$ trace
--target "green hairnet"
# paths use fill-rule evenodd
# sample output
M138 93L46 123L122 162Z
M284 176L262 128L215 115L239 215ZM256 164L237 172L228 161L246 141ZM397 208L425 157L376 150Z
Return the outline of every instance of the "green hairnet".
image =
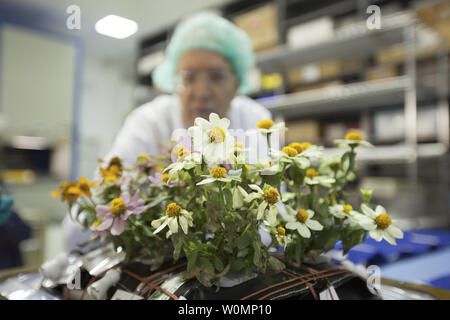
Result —
M244 94L249 92L249 85L247 79L247 72L255 65L255 59L251 42L245 32L234 25L229 21L213 13L205 12L197 15L181 23L177 26L167 47L165 61L156 68L152 75L153 82L159 89L173 94L175 85L174 80L178 61L182 54L191 49L204 49L216 52L228 59L239 82L239 92Z

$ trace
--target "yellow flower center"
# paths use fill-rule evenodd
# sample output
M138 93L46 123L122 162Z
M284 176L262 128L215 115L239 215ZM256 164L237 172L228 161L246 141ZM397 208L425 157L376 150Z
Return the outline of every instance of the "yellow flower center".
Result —
M308 142L304 142L300 143L303 150L303 151L307 149L312 146L312 144Z
M343 211L347 214L349 214L353 209L351 205L343 205Z
M335 201L336 200L336 196L333 194L330 196L331 200Z
M81 190L77 187L76 186L72 186L67 189L67 190L63 192L63 199L68 202L71 203L78 199L81 195L82 194Z
M297 155L298 153L298 152L295 148L288 146L285 147L281 150L289 156L289 157L293 157Z
M167 207L166 212L167 216L171 217L178 216L181 211L181 207L175 203L170 203Z
M244 166L247 170L251 170L250 166L246 164Z
M279 195L276 189L272 188L269 189L264 191L264 197L269 203L273 204L278 202L279 200Z
M160 165L158 167L157 165L156 172L160 172L164 170L164 167Z
M191 153L190 151L182 147L178 152L178 156L177 161L181 161L182 160Z
M124 213L126 211L127 207L125 204L123 199L121 198L116 198L112 200L109 209L110 207L110 210L113 215L113 216L117 217Z
M109 175L107 175L104 179L105 184L106 183L110 182L114 182L117 178L117 176L112 174Z
M144 154L141 154L138 156L138 160L149 160L149 156L147 154L143 153Z
M96 228L100 225L102 221L99 219L95 220L92 224L92 227L95 228Z
M294 143L289 144L289 147L291 147L297 150L298 153L300 153L304 151L310 147L312 145L308 142L304 142L300 143L296 142L292 142Z
M80 178L76 185L82 192L83 193L90 197L92 195L90 191L90 184L88 180L84 177L83 177L81 178Z
M284 228L280 226L277 228L277 231L278 235L283 236L285 236L286 233Z
M379 228L384 229L388 228L392 223L390 216L385 213L379 215L375 218L375 222Z
M267 130L271 128L274 124L274 121L270 120L261 120L257 125L258 128L263 129L267 129Z
M317 171L313 168L309 168L308 170L307 168L306 175L306 176L310 178L311 179L319 175Z
M220 143L224 142L225 138L225 133L221 128L217 127L215 127L215 128L211 130L209 134L211 141L211 142Z
M296 216L298 221L302 222L300 223L305 223L309 216L308 211L304 209L300 209L297 213Z
M221 167L218 167L214 168L210 171L211 175L215 178L222 178L226 176L227 170L225 168Z
M241 142L239 141L235 143L235 148L238 148L243 149L244 148L244 144Z
M112 165L108 170L110 174L118 175L119 174L121 170L119 166L117 165Z
M362 136L359 132L353 131L351 131L347 133L345 137L346 140L363 140Z

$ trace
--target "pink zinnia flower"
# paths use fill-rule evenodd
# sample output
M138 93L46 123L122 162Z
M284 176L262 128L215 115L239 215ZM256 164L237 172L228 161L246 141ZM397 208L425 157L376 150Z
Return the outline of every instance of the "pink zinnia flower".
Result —
M101 222L92 230L100 232L110 229L111 235L119 235L125 230L125 222L131 214L139 214L146 210L145 201L139 198L139 193L137 190L133 197L130 200L130 194L127 192L122 193L120 197L114 199L107 205L98 205L96 208L98 218Z

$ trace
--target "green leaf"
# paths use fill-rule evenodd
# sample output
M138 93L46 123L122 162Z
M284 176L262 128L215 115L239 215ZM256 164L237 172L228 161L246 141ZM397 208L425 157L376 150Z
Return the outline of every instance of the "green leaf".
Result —
M229 188L225 188L223 191L225 199L227 206L228 207L230 207L233 202L233 197L231 192Z
M282 173L278 173L274 175L261 175L262 181L264 185L265 188L267 184L269 188L270 187L277 187L280 183L282 177Z
M269 268L273 271L277 273L283 270L285 267L284 263L280 261L280 260L275 257L271 256L269 256L268 261Z
M241 258L237 258L239 259L234 260L231 266L231 270L234 271L238 271L244 268L246 265L245 259Z
M260 267L262 263L261 260L261 248L258 242L253 242L254 253L253 256L253 264L256 266Z
M223 263L219 257L215 256L213 257L213 261L214 267L215 267L217 271L222 272L224 268L224 267Z
M195 265L197 261L198 256L198 252L199 251L195 250L188 255L187 256L188 263L187 266L187 270L188 272L192 270Z
M243 249L247 247L251 244L252 240L251 235L247 232L245 232L235 240L235 246L239 247L237 248L239 249Z
M319 215L323 218L327 218L329 215L328 206L324 201L319 207L319 211L318 209Z
M161 203L163 201L169 198L167 197L169 196L163 196L159 197L155 199L148 204L147 205L147 209L154 207Z

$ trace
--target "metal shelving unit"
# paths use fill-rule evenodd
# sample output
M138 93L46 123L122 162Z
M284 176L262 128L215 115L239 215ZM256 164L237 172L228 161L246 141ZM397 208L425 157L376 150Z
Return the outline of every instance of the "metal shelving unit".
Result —
M323 42L319 43L303 48L293 49L286 45L281 45L269 50L264 51L257 54L257 63L260 68L267 70L276 70L285 69L297 65L305 64L309 62L317 62L331 57L336 59L343 58L355 58L366 57L371 54L381 45L388 45L398 43L402 41L404 36L404 29L414 25L415 22L414 15L407 13L392 15L394 16L383 17L382 30L372 30L368 29L365 22L356 23L336 30L332 37ZM359 50L354 50L356 45Z
M324 88L298 93L288 94L258 99L258 101L274 113L282 113L284 117L305 116L312 116L325 113L333 113L342 111L355 110L361 111L368 108L389 105L393 103L401 103L404 99L404 92L412 83L412 79L406 76L376 80Z
M351 25L335 31L334 36L308 47L293 49L284 44L256 55L258 65L265 73L278 72L282 74L294 67L333 59L340 60L359 59L365 61L371 58L377 49L401 43L405 49L404 59L400 62L403 67L403 75L379 80L357 82L301 92L284 94L258 99L260 103L266 106L277 120L285 120L299 118L304 119L343 114L360 114L364 130L370 131L370 111L379 108L386 109L403 105L405 136L403 143L376 146L376 148L359 148L357 159L359 170L365 171L371 168L386 168L399 166L405 170L404 179L396 180L406 186L399 194L399 198L386 203L395 211L395 216L410 227L433 227L444 226L449 223L447 194L449 179L448 155L449 149L449 91L448 48L444 47L434 57L438 63L438 72L432 86L428 86L421 75L417 74L417 53L420 48L417 42L417 34L426 25L416 18L414 11L382 17L382 30L369 30L364 22ZM437 143L418 143L418 101L437 101ZM432 163L439 178L425 187L419 183L419 167L423 176L424 164ZM438 194L432 205L427 205L423 188L429 188L428 193ZM324 156L343 153L345 149L333 148L325 148Z
M405 74L401 76L378 80L360 82L297 93L279 95L258 99L258 101L269 109L277 119L286 119L298 117L304 118L327 114L331 115L346 111L365 113L369 109L384 106L404 104L405 126L405 142L401 145L382 147L380 151L367 153L366 161L373 157L374 161L388 161L393 154L395 159L413 163L418 156L429 155L441 155L448 151L449 143L449 131L448 122L441 119L448 119L448 86L444 85L448 82L447 61L441 57L442 72L447 75L439 75L441 86L437 95L421 84L416 75L416 35L419 22L413 13L407 12L384 17L381 30L369 30L365 23L357 23L342 28L336 31L332 38L305 48L292 49L284 45L258 54L258 66L263 70L268 72L279 71L283 72L291 67L322 61L326 59L353 58L365 58L370 56L379 46L403 43L406 49L404 68ZM439 116L438 127L438 143L420 147L417 141L417 98L429 99L434 96L439 98L438 107ZM411 172L411 177L415 176L417 170L413 168ZM442 50L441 55L447 57L447 50ZM431 153L423 150L432 150Z

